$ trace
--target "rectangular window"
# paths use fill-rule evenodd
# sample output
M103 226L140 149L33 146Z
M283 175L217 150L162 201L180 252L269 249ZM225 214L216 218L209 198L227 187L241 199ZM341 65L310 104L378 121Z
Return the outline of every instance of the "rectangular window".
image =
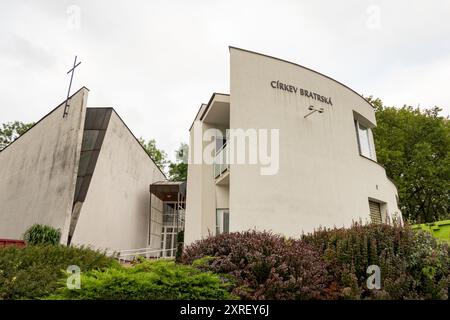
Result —
M355 124L358 141L359 151L362 156L372 159L374 159L374 153L373 148L371 143L370 132L370 128L368 128L363 125L356 120L355 119Z
M382 222L381 207L380 203L373 201L369 200L369 205L371 222L374 223L381 224Z
M216 234L227 233L229 232L229 209L217 209L216 212Z

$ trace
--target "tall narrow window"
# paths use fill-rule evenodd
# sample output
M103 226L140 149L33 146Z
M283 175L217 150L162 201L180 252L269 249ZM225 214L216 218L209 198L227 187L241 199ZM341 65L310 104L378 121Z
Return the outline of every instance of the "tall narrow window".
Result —
M370 129L358 122L360 121L355 120L355 125L357 134L359 149L360 154L365 157L372 159L374 159L374 151L371 143L370 134Z
M379 224L382 223L381 208L380 203L373 201L369 200L369 205L371 222Z
M217 209L216 212L216 234L227 233L229 232L229 209Z

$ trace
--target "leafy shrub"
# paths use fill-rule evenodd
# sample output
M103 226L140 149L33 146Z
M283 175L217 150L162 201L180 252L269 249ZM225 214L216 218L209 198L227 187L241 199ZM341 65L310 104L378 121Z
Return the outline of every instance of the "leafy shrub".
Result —
M44 245L49 244L54 245L59 244L61 233L59 229L56 229L50 226L39 224L34 224L25 232L24 237L25 242L30 245Z
M229 284L218 276L208 272L202 272L194 267L176 264L172 261L164 260L143 261L132 267L115 267L102 271L91 271L81 275L81 289L75 290L66 289L65 282L61 282L61 287L57 294L49 298L52 299L111 299L142 300L147 299L158 300L181 299L230 299L234 298L228 291Z
M184 230L182 230L178 232L177 235L177 242L180 243L180 242L183 243L184 241Z
M354 224L350 229L321 229L311 234L302 236L300 240L286 239L269 233L251 231L239 233L224 234L199 241L185 248L182 258L183 263L191 263L196 259L203 258L194 264L197 268L231 275L237 279L238 286L232 291L243 299L434 299L447 299L450 280L450 248L445 244L438 243L429 233L411 231L409 227L405 227L372 224L368 225ZM369 265L376 265L380 267L381 275L381 290L368 290L366 282L369 276L366 272Z
M65 275L65 271L69 265L78 265L83 273L88 270L100 269L119 264L115 260L106 256L100 252L81 247L68 247L60 245L48 245L46 246L28 246L24 248L8 247L4 248L0 248L0 299L33 299L47 296L55 291L58 287L58 280Z
M312 299L320 297L327 284L327 274L325 264L313 247L298 240L289 239L266 232L249 231L245 232L223 234L198 241L183 250L182 263L189 264L202 257L202 264L195 263L202 270L208 270L216 273L230 275L236 280L237 286L231 291L243 299Z
M450 258L447 245L440 244L429 234L421 232L416 233L407 227L391 226L379 224L372 224L368 225L354 224L350 229L323 229L302 237L302 241L312 245L321 253L324 260L327 264L327 269L333 280L328 285L324 298L329 299L349 298L358 299L447 299L450 276ZM369 290L366 285L366 281L369 276L366 272L369 265L376 265L380 267L381 273L381 290Z
M182 230L177 233L177 247L175 261L179 263L181 260L184 244L184 230Z

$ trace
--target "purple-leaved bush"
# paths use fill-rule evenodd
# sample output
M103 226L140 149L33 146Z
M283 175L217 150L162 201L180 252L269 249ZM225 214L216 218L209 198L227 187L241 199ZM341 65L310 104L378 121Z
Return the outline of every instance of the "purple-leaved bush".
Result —
M285 238L268 232L247 231L246 232L223 234L199 241L185 248L182 257L182 263L190 264L197 259L209 256L213 257L203 268L212 272L231 275L235 280L237 285L232 292L244 299L318 299L323 293L327 284L327 274L325 262L321 258L319 253L311 246L298 240Z
M203 258L197 266L201 269L232 276L235 284L232 293L244 299L448 299L448 290L450 282L450 257L449 246L438 242L431 235L421 232L416 232L407 227L371 224L367 225L355 224L350 228L320 229L310 234L302 236L298 239L287 238L268 232L247 231L211 236L186 247L181 258L181 263L190 264ZM369 265L378 265L381 271L381 290L367 289L366 281L369 276L366 272Z

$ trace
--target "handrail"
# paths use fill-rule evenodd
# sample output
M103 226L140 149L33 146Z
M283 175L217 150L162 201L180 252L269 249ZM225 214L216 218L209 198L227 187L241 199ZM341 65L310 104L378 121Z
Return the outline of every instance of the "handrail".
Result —
M229 161L228 157L229 157L228 153L229 153L228 143L225 143L219 150L215 156L214 159L214 170L213 168L214 174L214 178L216 178L223 174L228 168L229 170Z
M116 251L114 252L133 252L143 250L147 250L150 248L140 248L136 249L127 249Z
M121 259L129 257L139 256L152 254L156 254L154 258L171 258L173 254L177 250L176 248L168 249L162 249L156 250L149 248L141 248L139 249L132 249L122 250L120 251L108 252L107 255L114 256L116 256L116 258ZM159 253L165 253L165 255L163 256L158 256ZM167 256L168 253L172 255Z
M229 139L225 140L225 143L217 150L216 148L216 151L215 155L217 156L228 144L228 140Z

